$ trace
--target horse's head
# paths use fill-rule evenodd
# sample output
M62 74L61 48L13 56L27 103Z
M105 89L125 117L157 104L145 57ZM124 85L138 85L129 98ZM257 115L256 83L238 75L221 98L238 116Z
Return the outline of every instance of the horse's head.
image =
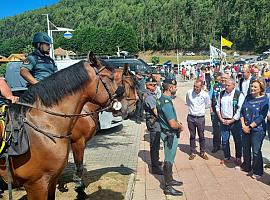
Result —
M121 112L122 115L124 119L127 118L127 117L129 114L134 112L136 108L137 95L136 93L135 82L133 77L134 75L129 71L127 67L123 67L125 68L123 70L119 69L115 69L114 72L115 80L117 85L123 85L124 87L124 94L121 100L122 105Z
M90 65L86 68L88 68L88 72L90 73L90 77L93 77L93 84L91 84L91 88L87 88L94 94L94 96L91 100L92 103L95 103L103 106L107 106L112 102L122 97L124 92L124 90L123 86L119 85L116 84L112 70L106 68L102 61L97 58L96 57L93 53L94 52L90 52L88 55L88 62L86 62L86 65Z

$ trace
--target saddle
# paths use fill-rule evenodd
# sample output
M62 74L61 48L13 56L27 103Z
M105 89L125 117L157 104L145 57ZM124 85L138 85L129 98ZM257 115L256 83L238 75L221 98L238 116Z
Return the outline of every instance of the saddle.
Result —
M0 158L4 158L6 153L10 156L16 156L21 155L25 153L29 150L29 141L28 134L25 128L25 123L23 122L24 116L21 111L21 106L15 104L11 104L8 100L0 98L0 135L1 133L0 142Z

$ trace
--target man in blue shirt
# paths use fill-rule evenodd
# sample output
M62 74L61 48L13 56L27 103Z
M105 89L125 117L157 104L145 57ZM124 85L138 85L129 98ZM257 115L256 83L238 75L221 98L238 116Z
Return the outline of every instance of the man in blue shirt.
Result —
M173 79L165 79L163 83L163 88L164 92L160 98L157 102L158 115L158 119L160 123L161 129L161 138L164 144L165 158L163 169L165 183L164 194L169 195L178 196L182 196L183 194L182 192L175 189L171 186L178 185L182 185L183 183L179 181L174 180L172 174L172 167L175 157L178 144L178 138L182 129L182 124L177 121L177 117L176 112L174 106L172 102L172 96L176 94L177 88L176 89L177 82Z
M51 75L57 71L57 67L54 62L54 61L49 55L50 48L50 44L52 43L51 39L47 34L42 32L39 32L34 35L32 43L35 49L34 50L23 62L20 72L21 76L31 85L33 85L45 78Z

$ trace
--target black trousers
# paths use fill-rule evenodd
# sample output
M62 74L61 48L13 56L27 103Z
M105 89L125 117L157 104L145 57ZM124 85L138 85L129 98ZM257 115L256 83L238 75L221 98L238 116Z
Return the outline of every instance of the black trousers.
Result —
M146 123L147 129L150 135L150 153L152 169L155 168L159 168L159 157L160 139L160 128L158 123L156 121L153 125L149 120L146 119Z
M143 103L143 99L141 98L140 97L137 101L136 106L135 115L137 119L139 118L143 118L143 110L144 112Z

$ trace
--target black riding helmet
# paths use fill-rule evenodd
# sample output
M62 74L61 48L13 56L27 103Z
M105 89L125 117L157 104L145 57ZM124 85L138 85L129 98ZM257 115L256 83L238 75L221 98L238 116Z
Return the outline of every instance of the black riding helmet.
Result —
M36 46L37 43L45 43L50 45L51 43L52 45L52 41L51 39L48 35L48 34L43 32L39 32L35 34L33 38L32 45L35 46Z

